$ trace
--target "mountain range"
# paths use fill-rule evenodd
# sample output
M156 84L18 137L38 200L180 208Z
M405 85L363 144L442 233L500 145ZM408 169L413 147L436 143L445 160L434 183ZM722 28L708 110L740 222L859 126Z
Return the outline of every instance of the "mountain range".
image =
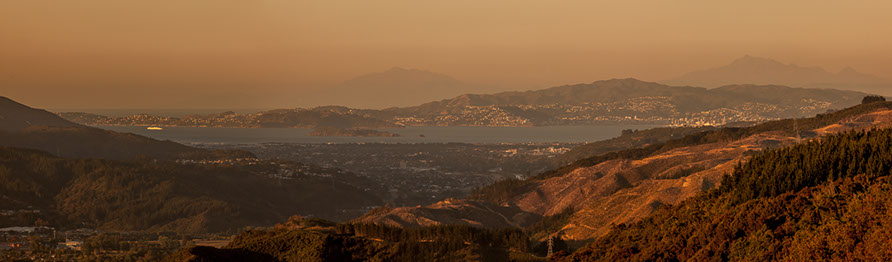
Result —
M423 104L419 106L406 108L406 110L422 110L428 108L438 109L473 106L542 105L579 105L597 103L614 103L642 97L665 97L683 112L692 112L713 109L721 107L731 107L746 103L759 103L779 105L785 104L792 106L799 104L800 100L809 99L828 101L834 106L840 106L834 103L844 103L849 106L857 103L850 102L860 100L864 93L839 90L826 90L799 88L768 84L758 85L745 84L739 85L727 85L712 89L687 86L672 86L630 78L595 81L591 83L559 86L545 89L519 92L504 92L492 94L467 94L444 100Z
M880 95L892 95L892 82L872 75L859 72L850 67L846 67L838 72L834 73L819 67L805 67L792 64L786 64L772 59L749 56L745 56L733 61L728 65L687 73L678 78L665 81L666 84L698 86L712 88L735 84L782 85L796 87L821 88L828 88L844 90L851 90Z
M356 109L338 106L327 106L308 109L278 109L249 114L226 113L183 117L163 117L143 115L116 118L79 113L61 113L66 119L88 125L145 125L251 127L288 127L315 128L321 126L332 126L340 128L381 128L407 126L533 126L623 124L693 125L718 125L743 121L763 121L782 118L808 116L858 104L865 93L831 89L797 88L774 85L730 85L711 89L686 86L672 86L629 78L597 81L592 83L561 86L538 90L489 94L468 94L415 106L383 109Z
M433 101L437 101L454 97L459 97L472 104L480 102L477 94L483 94L493 89L481 85L464 82L447 75L423 70L394 67L389 70L362 75L319 90L317 94L311 96L315 106L338 105L354 108L379 109L398 107L410 107ZM775 85L795 87L849 90L873 94L892 95L892 81L857 71L853 68L846 67L837 72L830 72L818 66L809 67L783 63L773 59L746 55L722 66L689 72L679 77L659 82L674 86L688 86L714 88L730 85ZM500 103L511 102L516 105L535 103L548 103L549 98L524 97L528 92L502 92ZM505 100L510 95L513 99ZM588 102L600 100L584 100ZM460 103L464 101L454 101Z
M465 95L412 107L390 109L367 113L380 119L402 118L402 125L449 125L514 126L579 125L625 123L675 125L716 125L741 121L759 121L812 115L857 104L866 94L861 92L830 89L796 88L774 85L730 85L711 89L686 86L672 86L629 78L604 80L585 84L568 85L539 90L478 95Z

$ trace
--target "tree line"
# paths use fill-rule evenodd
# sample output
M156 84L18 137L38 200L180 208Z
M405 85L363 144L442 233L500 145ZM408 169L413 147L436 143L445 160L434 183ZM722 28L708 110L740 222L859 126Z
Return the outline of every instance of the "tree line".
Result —
M753 156L751 160L739 164L733 173L725 177L720 187L700 194L677 205L663 208L636 223L615 225L610 233L564 259L570 261L682 261L686 260L709 261L843 260L850 261L889 261L892 257L888 244L892 239L892 190L890 175L892 164L892 129L845 132L786 148L768 150Z

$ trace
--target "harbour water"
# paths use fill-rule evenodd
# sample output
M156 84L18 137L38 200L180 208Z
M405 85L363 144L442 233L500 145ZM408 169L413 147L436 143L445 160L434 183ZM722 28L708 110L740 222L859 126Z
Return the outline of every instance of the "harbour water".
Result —
M518 127L416 126L402 128L378 129L402 135L398 137L331 137L309 136L311 129L293 128L230 128L208 127L165 127L161 130L148 130L146 126L98 126L101 128L121 132L129 132L163 140L168 140L189 144L230 144L281 143L547 143L552 142L569 143L592 142L619 136L624 129L649 129L657 126L647 125L595 125L591 126L564 126Z

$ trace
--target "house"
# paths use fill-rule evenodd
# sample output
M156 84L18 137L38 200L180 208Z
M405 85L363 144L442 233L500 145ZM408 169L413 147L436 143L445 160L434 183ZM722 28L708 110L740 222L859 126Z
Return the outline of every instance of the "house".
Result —
M81 241L71 240L66 240L66 241L62 243L65 247L75 250L80 250L82 242Z

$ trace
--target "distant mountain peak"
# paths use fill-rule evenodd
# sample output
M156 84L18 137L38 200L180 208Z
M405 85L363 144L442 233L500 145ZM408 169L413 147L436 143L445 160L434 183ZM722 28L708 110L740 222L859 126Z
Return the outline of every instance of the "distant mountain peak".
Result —
M384 71L371 73L358 76L343 82L341 85L350 84L354 82L360 82L373 80L376 81L393 81L397 82L404 81L414 81L411 79L435 79L451 81L458 81L450 76L425 70L414 68L408 68L396 66Z
M430 73L429 71L417 69L415 68L406 68L398 66L395 66L383 72L385 73L390 72L426 72Z
M612 78L614 79L601 80L593 82L592 84L605 83L610 83L629 84L655 84L657 83L649 82L645 81L634 78Z
M386 70L358 76L333 86L318 94L316 100L322 102L321 104L335 104L358 108L372 108L381 109L391 107L400 107L417 105L422 103L450 98L465 93L478 92L479 86L462 82L448 75L421 69L395 66Z
M758 57L747 55L739 58L731 62L730 66L786 66L786 65L776 60L768 58Z
M843 89L879 94L892 94L892 83L872 75L861 73L850 67L843 68L839 73L833 73L816 66L800 66L793 63L787 64L773 59L746 55L726 65L687 73L678 78L666 81L667 84L697 86L713 88L727 85L744 84L771 85L781 85L799 87Z
M874 78L876 77L868 74L862 73L850 66L846 66L837 73L837 75L846 76L865 76Z

